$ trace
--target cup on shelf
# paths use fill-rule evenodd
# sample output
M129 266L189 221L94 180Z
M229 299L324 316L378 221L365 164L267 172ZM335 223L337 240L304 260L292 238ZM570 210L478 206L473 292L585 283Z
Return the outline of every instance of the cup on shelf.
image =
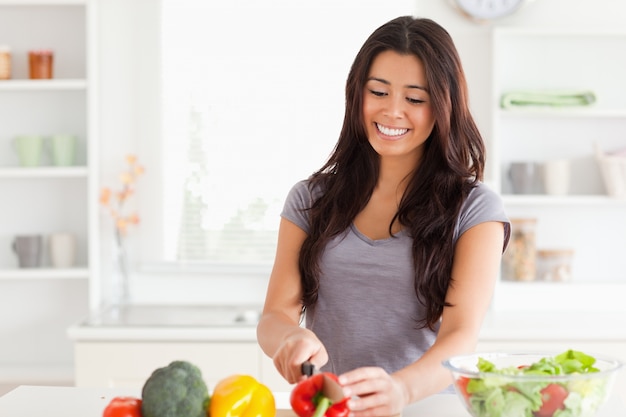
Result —
M19 135L14 138L13 145L17 153L20 165L24 167L30 167L39 166L41 162L41 157L44 138L39 135Z
M53 51L46 49L38 49L28 51L29 63L29 79L53 79L53 60L54 56Z
M76 251L76 239L73 234L66 232L57 232L59 233L54 233L49 236L49 247L50 263L53 268L68 268L75 265Z
M35 268L39 267L41 263L41 259L43 243L43 237L40 235L16 235L12 243L12 248L18 259L18 264L20 268Z
M541 172L542 168L539 163L527 161L529 162L514 162L510 163L508 171L509 178L511 182L512 190L513 194L536 194L541 192L542 185L541 182Z
M551 160L544 163L543 170L544 187L546 194L553 195L567 195L569 191L570 177L570 161L563 159Z
M77 139L76 135L64 134L54 134L49 139L49 145L52 164L56 166L71 166L75 164L76 155Z

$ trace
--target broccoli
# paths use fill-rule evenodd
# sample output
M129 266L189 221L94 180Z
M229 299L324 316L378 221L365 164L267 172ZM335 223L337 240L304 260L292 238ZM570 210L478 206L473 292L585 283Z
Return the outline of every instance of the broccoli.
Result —
M142 390L142 417L206 417L206 407L209 396L207 386L202 378L201 372L197 366L185 361L174 361L165 367L156 369L146 381Z

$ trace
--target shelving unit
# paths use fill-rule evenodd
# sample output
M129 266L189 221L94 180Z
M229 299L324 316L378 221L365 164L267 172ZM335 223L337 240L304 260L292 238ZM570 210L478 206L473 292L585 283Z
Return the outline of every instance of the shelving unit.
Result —
M96 7L94 0L0 0L0 44L11 46L12 64L12 79L0 81L0 112L3 116L0 128L0 191L7 203L0 206L0 214L5 225L0 234L0 333L7 335L0 348L0 382L71 381L73 375L71 345L65 336L66 326L89 312L92 288L97 287L98 250L97 193L97 120L96 45L95 37ZM38 134L46 138L57 133L68 133L78 137L76 163L72 166L53 166L46 141L43 151L41 165L36 167L20 167L12 142L14 137L21 134ZM44 238L44 254L40 268L19 268L11 246L13 237L19 234L41 234ZM52 268L49 262L47 237L56 232L70 232L77 237L76 264L70 268ZM54 53L53 78L48 80L30 80L28 73L28 49L51 49ZM44 343L46 352L36 356L32 350Z
M87 81L84 79L65 79L63 80L55 79L49 80L3 80L0 84L0 91L29 91L42 92L40 91L86 90L87 86Z
M77 279L81 280L89 278L89 270L86 268L39 268L35 269L7 269L0 271L0 280L56 280Z
M572 281L567 283L525 282L499 282L495 298L496 309L514 309L522 307L519 300L539 295L537 308L551 309L553 304L562 308L575 308L583 299L593 309L603 310L624 309L621 302L605 292L617 290L622 295L626 289L626 200L608 196L594 153L594 142L607 151L626 148L626 82L618 83L626 70L626 55L616 52L626 50L626 32L610 31L558 30L507 28L495 28L493 32L493 84L492 88L493 114L491 161L492 183L501 193L510 217L537 218L536 236L538 249L571 248L575 250ZM542 163L552 159L568 159L571 165L569 194L564 196L513 194L508 177L508 167L511 162L526 161ZM591 90L596 94L597 102L587 107L537 107L502 109L499 101L506 91L546 90L559 91Z
M27 169L21 168L0 168L0 179L17 179L21 178L26 179L33 178L31 179L46 178L87 178L89 172L87 167L39 167L37 168L31 168Z

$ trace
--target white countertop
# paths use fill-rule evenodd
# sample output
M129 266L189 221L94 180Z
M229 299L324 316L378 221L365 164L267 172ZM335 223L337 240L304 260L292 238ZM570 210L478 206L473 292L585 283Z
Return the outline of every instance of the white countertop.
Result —
M205 306L131 306L131 313L117 317L108 313L95 315L84 320L70 327L67 332L69 338L75 341L117 340L134 341L227 341L256 342L256 319L261 308L257 306L227 307ZM610 313L545 312L490 312L486 318L481 330L480 339L484 341L499 340L531 340L626 341L626 314Z
M0 416L13 417L32 417L36 416L57 417L80 417L101 416L104 409L114 396L139 396L138 391L126 389L27 386L21 386L0 397ZM469 415L455 394L441 394L429 397L404 409L402 417L465 417ZM612 397L602 408L596 417L613 417L626 415L626 406L616 397ZM285 417L295 416L292 412L283 411L289 409L288 392L275 393L277 409L283 410L278 416Z

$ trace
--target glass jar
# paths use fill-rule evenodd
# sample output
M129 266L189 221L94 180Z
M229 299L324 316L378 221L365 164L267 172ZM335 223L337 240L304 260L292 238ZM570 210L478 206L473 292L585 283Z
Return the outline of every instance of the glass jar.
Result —
M511 219L511 237L506 251L503 255L502 264L502 279L508 281L531 281L536 279L536 241L535 232L537 219L532 218L521 218L517 219Z
M49 79L53 78L53 52L50 50L41 49L43 50L33 50L29 51L29 73L30 79Z
M0 80L7 80L11 78L11 50L8 46L4 45L0 45Z
M538 279L545 281L560 282L570 281L572 276L572 270L571 265L574 254L574 250L568 249L552 249L548 250L541 250L537 251L537 261Z

